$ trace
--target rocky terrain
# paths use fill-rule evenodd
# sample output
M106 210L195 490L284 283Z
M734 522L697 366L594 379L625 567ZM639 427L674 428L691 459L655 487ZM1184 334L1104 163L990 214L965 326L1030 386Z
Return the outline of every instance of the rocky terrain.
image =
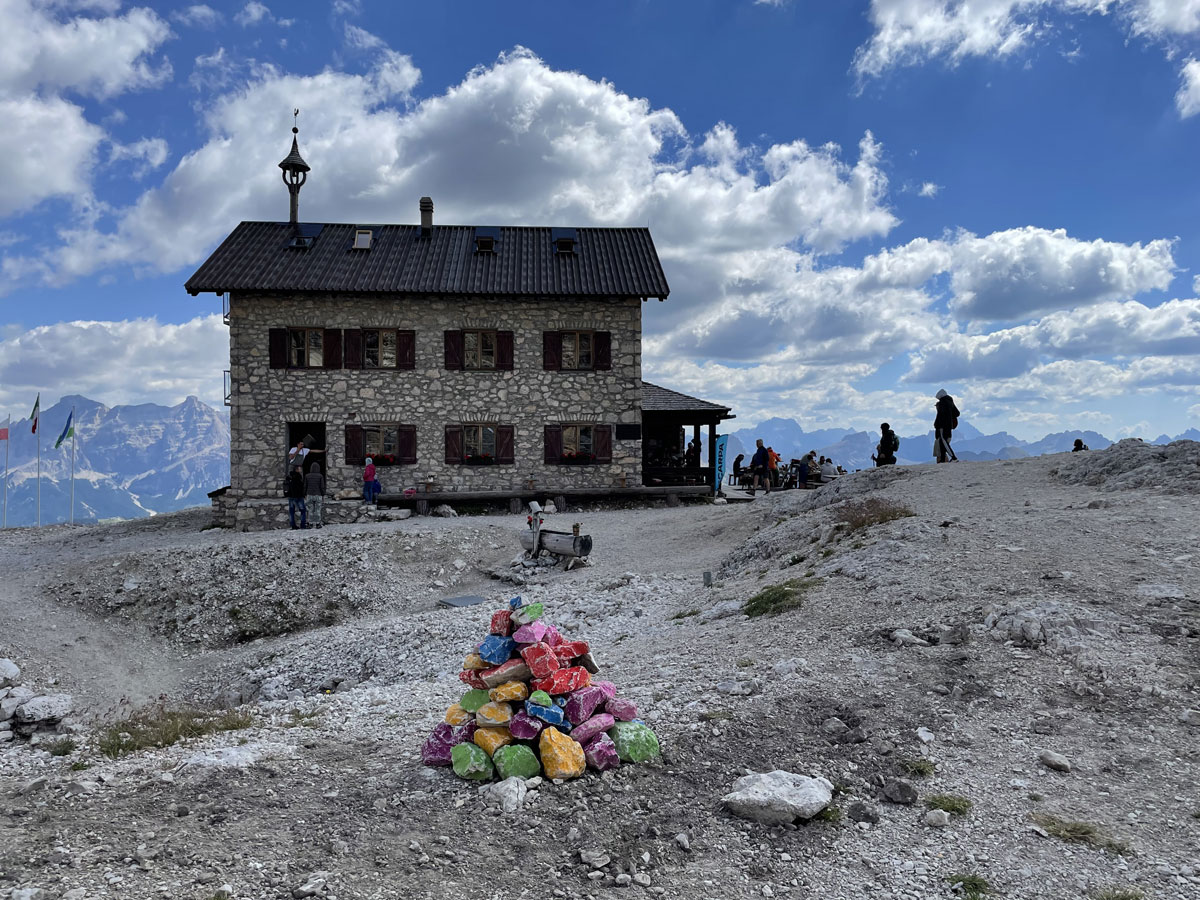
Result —
M0 677L0 899L611 897L1029 898L1200 898L1200 568L1195 524L1200 514L1200 444L1123 442L1093 453L864 471L814 491L771 494L752 503L559 513L555 528L580 520L597 548L581 569L512 568L524 516L455 517L256 534L203 530L204 516L183 512L120 525L9 531L0 536L0 654L21 670ZM516 593L540 603L567 637L588 639L603 673L637 704L662 743L662 760L555 784L536 778L502 793L419 764L420 743L463 689L456 673L498 605ZM832 795L803 810L728 800L740 778L779 770ZM164 746L135 745L144 725L186 707L212 727ZM442 596L479 593L490 602L460 609L439 606Z

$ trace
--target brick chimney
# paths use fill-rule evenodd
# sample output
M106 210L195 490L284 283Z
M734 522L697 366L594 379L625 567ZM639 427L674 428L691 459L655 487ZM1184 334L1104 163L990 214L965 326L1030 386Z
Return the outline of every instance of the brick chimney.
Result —
M433 214L434 208L432 199L427 196L420 198L421 235L426 237L431 234L433 226Z

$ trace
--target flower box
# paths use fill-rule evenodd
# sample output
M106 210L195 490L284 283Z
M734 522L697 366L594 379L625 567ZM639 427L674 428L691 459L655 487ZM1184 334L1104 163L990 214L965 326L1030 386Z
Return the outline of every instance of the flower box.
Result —
M495 458L489 454L484 454L479 456L468 456L464 458L463 463L470 466L483 466L495 464Z
M560 465L590 465L596 462L595 454L587 453L565 453L559 458Z

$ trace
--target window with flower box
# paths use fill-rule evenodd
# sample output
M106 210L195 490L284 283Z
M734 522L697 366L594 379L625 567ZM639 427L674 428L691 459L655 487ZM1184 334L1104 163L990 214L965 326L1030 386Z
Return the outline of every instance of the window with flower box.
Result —
M612 462L612 425L582 423L559 423L544 426L544 462L548 465L585 465Z
M416 443L416 427L410 424L398 423L365 423L346 426L345 460L348 465L362 465L367 457L371 457L376 467L415 464L417 460Z
M450 464L483 465L511 463L515 462L515 430L513 426L490 423L462 423L445 426L445 461Z

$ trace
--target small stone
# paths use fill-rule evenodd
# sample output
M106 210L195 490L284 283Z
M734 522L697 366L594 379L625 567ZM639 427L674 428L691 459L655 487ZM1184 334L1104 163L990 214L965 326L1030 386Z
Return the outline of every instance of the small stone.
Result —
M524 648L520 651L522 658L526 663L533 677L539 679L547 677L560 668L561 664L551 647L547 643L541 642Z
M907 629L896 629L891 634L891 640L898 644L909 646L929 646L929 642L915 636Z
M894 803L906 805L910 805L916 802L918 795L916 789L908 782L902 779L890 779L883 785L883 793L886 799Z
M659 742L653 732L645 724L634 722L616 722L608 733L616 746L621 761L641 763L660 756Z
M484 661L477 652L472 652L465 657L462 669L482 670L490 668L490 664Z
M635 702L624 698L618 698L614 697L606 701L604 707L604 711L612 715L618 721L631 721L638 716L637 706Z
M1200 710L1196 709L1188 709L1179 714L1179 719L1183 724L1200 727Z
M536 738L544 726L542 721L529 715L525 710L521 709L515 712L508 726L510 732L517 740L530 740Z
M513 658L495 667L480 672L481 679L485 686L490 689L509 681L525 681L529 679L532 673L526 663L520 658Z
M521 606L512 612L512 621L519 625L524 625L535 621L543 616L544 608L543 604L539 602Z
M489 696L493 702L520 701L527 699L530 691L524 682L515 680L506 682L489 690Z
M686 833L677 833L674 839L677 845L684 851L690 851L691 848L690 843L690 839Z
M823 721L821 725L821 729L824 733L835 737L840 735L849 730L849 726L841 719L837 717L830 717Z
M475 731L472 738L473 742L491 757L500 748L511 744L515 739L507 727L478 727Z
M916 732L918 739L924 744L929 744L935 741L935 735L927 728L921 725Z
M490 702L491 698L487 690L483 689L473 689L464 693L458 704L462 709L469 713L476 713L481 707Z
M452 763L455 774L465 779L481 781L490 779L493 775L494 767L490 757L484 749L474 743L463 743L454 747L452 751Z
M516 643L512 638L495 635L489 635L478 647L478 652L482 659L493 666L497 666L509 660L516 648Z
M633 878L627 873L619 873L615 878L615 883L619 886L626 886L630 884Z
M584 722L573 727L571 731L571 737L582 745L586 745L596 736L605 732L615 724L614 716L607 713L599 713Z
M585 759L588 766L597 771L604 771L616 768L620 765L620 758L615 744L607 734L601 733L593 738L587 745L585 749ZM572 737L576 737L573 732Z
M20 682L21 669L10 659L6 658L0 658L0 689Z
M949 825L951 820L950 814L947 811L939 809L932 809L927 812L924 818L925 824L931 827L944 827Z
M809 819L828 806L832 798L832 784L824 778L814 778L780 770L747 775L735 781L732 792L722 798L723 805L736 815L768 825L790 824L798 818Z
M851 821L858 822L863 822L871 824L878 824L880 820L879 812L872 806L862 801L855 801L848 805L847 810L847 816Z
M531 778L540 774L541 770L541 764L531 748L524 745L512 744L500 747L493 752L492 759L499 777L503 779L508 779L516 777L523 779Z
M606 699L604 691L599 686L590 686L575 691L568 695L564 711L567 719L573 724L579 724L589 719L593 713Z
M505 812L514 812L523 807L528 789L523 778L519 777L510 777L486 787L481 791L488 800L498 803ZM523 749L528 750L528 748L511 748L515 749Z
M526 644L533 644L541 642L549 627L544 623L539 621L535 621L517 628L512 634L513 639L519 643Z
M1052 770L1067 773L1071 772L1072 768L1070 761L1064 756L1053 751L1047 749L1040 752L1039 759L1043 765Z
M586 761L583 748L575 741L554 727L548 727L539 736L539 752L546 777L552 779L567 779L579 777L586 771Z
M651 883L651 879L648 873L642 872L635 872L632 876L634 883L644 887L649 887Z
M583 667L573 666L568 668L558 670L545 678L535 680L531 683L534 690L542 690L552 695L566 694L587 686L590 681L590 674Z
M588 670L589 673L593 675L599 674L600 668L594 657L593 652L589 651L582 654L575 660L576 664L581 666ZM636 882L638 876L634 876Z
M292 896L298 900L323 894L326 890L329 876L327 872L315 872L308 876L304 884L292 890Z
M594 869L601 869L606 866L611 862L611 855L603 851L584 849L579 850L580 861Z

